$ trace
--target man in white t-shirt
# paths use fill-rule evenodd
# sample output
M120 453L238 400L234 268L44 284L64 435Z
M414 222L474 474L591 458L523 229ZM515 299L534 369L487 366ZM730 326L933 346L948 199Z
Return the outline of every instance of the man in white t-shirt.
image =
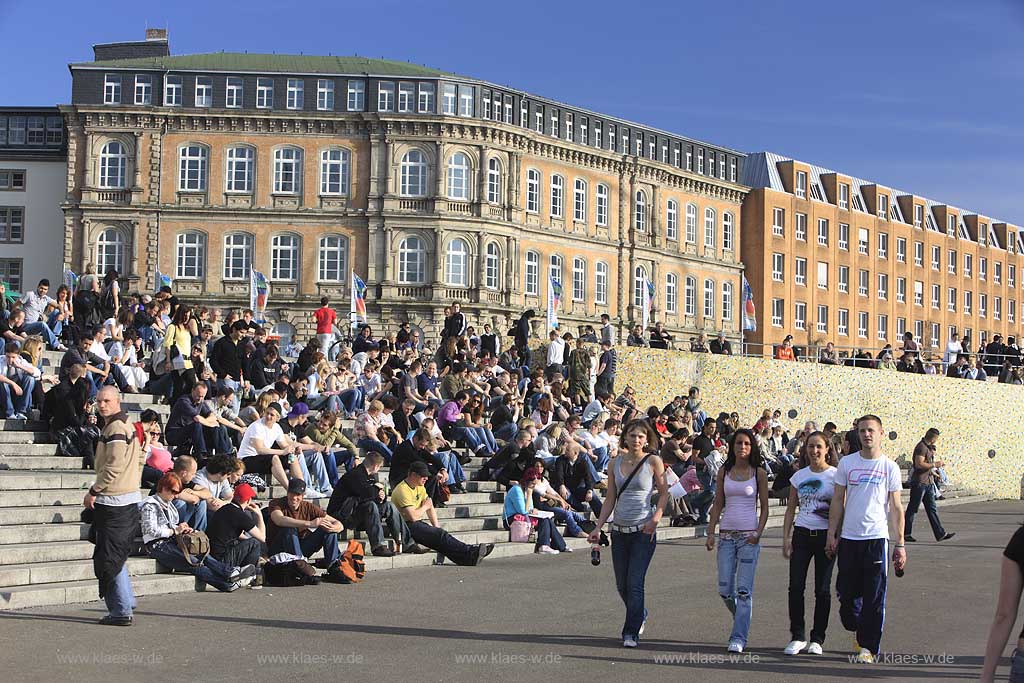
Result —
M957 358L964 350L960 341L958 334L954 332L947 344L945 349L944 358L943 371L948 370L949 366L956 362Z
M282 486L287 487L289 478L303 479L299 458L302 454L301 446L290 441L284 434L278 422L283 411L279 403L271 403L266 409L262 417L249 425L244 434L237 455L245 464L247 473L265 474L270 473ZM279 456L286 456L289 468L287 475Z
M856 423L862 449L844 457L840 462L834 479L835 489L830 508L827 551L838 554L837 592L839 596L841 621L845 629L856 633L858 649L855 660L860 663L872 663L879 650L883 625L887 580L888 547L891 527L896 537L892 558L898 575L902 574L907 559L904 542L904 520L901 498L902 485L899 467L880 450L883 436L881 419L873 415L866 415Z

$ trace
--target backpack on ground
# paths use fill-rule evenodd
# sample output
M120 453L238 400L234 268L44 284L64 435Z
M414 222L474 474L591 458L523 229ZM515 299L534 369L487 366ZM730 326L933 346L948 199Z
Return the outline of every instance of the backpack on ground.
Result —
M263 570L265 586L288 587L318 584L320 581L313 566L304 560L294 560L277 564L269 563L264 566Z
M340 560L329 567L325 579L334 583L347 584L358 583L362 581L365 575L364 547L361 541L349 540L348 545L342 554Z

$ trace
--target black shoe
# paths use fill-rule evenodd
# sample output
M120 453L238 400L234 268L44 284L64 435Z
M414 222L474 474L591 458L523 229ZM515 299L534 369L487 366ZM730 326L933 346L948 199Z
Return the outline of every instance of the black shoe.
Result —
M403 550L404 553L410 553L418 555L423 554L427 554L433 551L428 548L415 543L404 549Z
M476 559L474 564L480 564L484 558L492 552L495 546L495 543L483 543L477 545L476 551Z
M467 490L464 484L460 482L460 483L453 484L450 488L450 492L455 493L466 493Z
M229 581L236 582L255 577L257 573L257 567L251 564L238 567L233 571L229 577Z
M939 542L948 540L952 538L956 535L956 532L948 532L942 537L936 540Z
M114 626L131 626L133 623L133 616L118 616L106 615L100 619L98 623L99 625Z
M917 542L915 538L912 536L908 535L904 537L906 542L910 542L912 543Z
M393 557L396 553L387 546L385 545L380 545L372 548L372 554L376 557Z
M471 463L473 458L469 455L462 451L458 456L459 463L465 466Z

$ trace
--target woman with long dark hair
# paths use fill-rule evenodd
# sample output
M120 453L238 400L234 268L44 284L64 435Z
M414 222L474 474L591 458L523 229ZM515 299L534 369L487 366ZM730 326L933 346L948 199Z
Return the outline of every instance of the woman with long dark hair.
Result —
M646 451L655 437L647 421L635 420L626 425L622 437L624 448L609 467L607 496L594 530L587 538L592 545L599 543L602 528L614 510L614 522L610 525L612 534L612 554L617 591L626 608L626 616L622 631L623 647L636 648L645 627L647 614L644 604L646 574L657 545L656 531L668 501L669 495L664 476L664 466L660 457ZM652 506L652 495L657 490L657 503Z
M838 458L834 446L822 432L814 431L806 438L797 463L798 469L791 477L789 499L784 521L783 556L790 560L789 581L789 608L791 641L784 650L785 655L795 655L807 648L808 654L821 654L830 614L832 573L836 557L827 555L826 548L829 509L834 490L834 480ZM815 568L814 591L815 600L814 616L809 645L806 637L804 611L804 592L808 569L813 559Z
M185 393L190 392L196 381L195 373L190 358L192 342L192 337L189 331L189 324L191 317L191 309L189 305L179 305L171 324L168 328L162 344L166 352L164 364L165 371L173 371L173 391L172 402Z
M741 653L746 645L752 615L754 578L760 550L759 542L768 519L768 482L761 453L751 429L743 428L735 432L729 443L727 458L717 475L714 500L707 529L706 547L709 552L715 548L715 530L721 521L719 547L717 559L719 593L734 619L728 646L730 652Z

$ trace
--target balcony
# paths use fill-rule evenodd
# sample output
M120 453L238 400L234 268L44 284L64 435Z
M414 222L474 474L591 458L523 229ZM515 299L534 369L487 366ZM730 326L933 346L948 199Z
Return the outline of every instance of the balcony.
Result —
M396 208L400 211L419 213L431 213L432 209L433 201L428 199L404 198L397 199L397 207L394 206L393 202L387 202L392 205L387 208Z
M127 204L131 202L132 194L129 190L122 189L116 190L100 190L95 193L96 201L108 203L123 204Z
M399 298L411 299L423 301L431 300L432 292L430 285L399 285L395 288L396 296Z
M454 201L445 201L445 209L447 213L469 217L474 215L474 207L470 202Z

